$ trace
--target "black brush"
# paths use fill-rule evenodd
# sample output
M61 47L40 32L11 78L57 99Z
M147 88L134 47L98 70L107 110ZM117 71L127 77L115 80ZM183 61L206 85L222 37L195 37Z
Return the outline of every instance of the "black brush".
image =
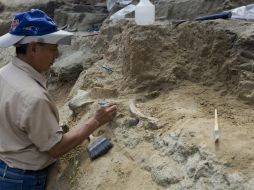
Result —
M89 156L91 160L94 160L99 157L107 153L113 146L113 145L110 141L110 140L103 136L95 137L94 138L91 134L90 137L89 135L90 143L87 147L87 151Z

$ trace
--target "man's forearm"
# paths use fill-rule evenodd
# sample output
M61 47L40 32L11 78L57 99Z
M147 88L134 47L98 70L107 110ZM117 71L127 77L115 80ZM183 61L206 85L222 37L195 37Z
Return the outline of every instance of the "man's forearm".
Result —
M64 134L61 140L61 141L51 148L48 152L52 157L56 158L63 155L75 147L83 142L94 130L98 128L100 124L96 119L92 118L91 118L82 126L72 130L67 133Z

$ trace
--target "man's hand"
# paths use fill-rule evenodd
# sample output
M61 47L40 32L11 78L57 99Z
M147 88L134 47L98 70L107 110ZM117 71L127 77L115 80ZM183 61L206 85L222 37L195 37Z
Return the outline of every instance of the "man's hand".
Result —
M83 142L84 139L88 138L88 137L91 133L102 125L112 120L116 114L117 109L115 104L106 104L101 107L101 108L97 110L94 116L86 121L83 125L83 126L76 128L64 134L60 142L54 145L48 152L52 157L56 158L66 153L78 145Z
M94 118L95 120L99 122L99 126L100 126L110 121L115 117L117 109L116 105L109 103L105 105L100 107L100 109L96 111Z

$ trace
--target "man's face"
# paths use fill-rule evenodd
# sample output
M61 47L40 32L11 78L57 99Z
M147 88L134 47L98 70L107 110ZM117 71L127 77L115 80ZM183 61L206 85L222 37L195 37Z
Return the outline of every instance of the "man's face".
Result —
M34 49L35 49L34 54L34 58L36 66L36 70L41 73L47 71L54 62L56 58L57 58L59 54L58 49L58 45L54 44L44 44L36 43Z

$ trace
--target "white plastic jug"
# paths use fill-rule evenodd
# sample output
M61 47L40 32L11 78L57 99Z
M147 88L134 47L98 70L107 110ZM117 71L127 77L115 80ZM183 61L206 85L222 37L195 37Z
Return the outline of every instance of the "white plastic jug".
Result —
M155 19L155 6L148 0L140 0L140 2L136 5L135 10L135 21L137 25L149 25L154 23Z

